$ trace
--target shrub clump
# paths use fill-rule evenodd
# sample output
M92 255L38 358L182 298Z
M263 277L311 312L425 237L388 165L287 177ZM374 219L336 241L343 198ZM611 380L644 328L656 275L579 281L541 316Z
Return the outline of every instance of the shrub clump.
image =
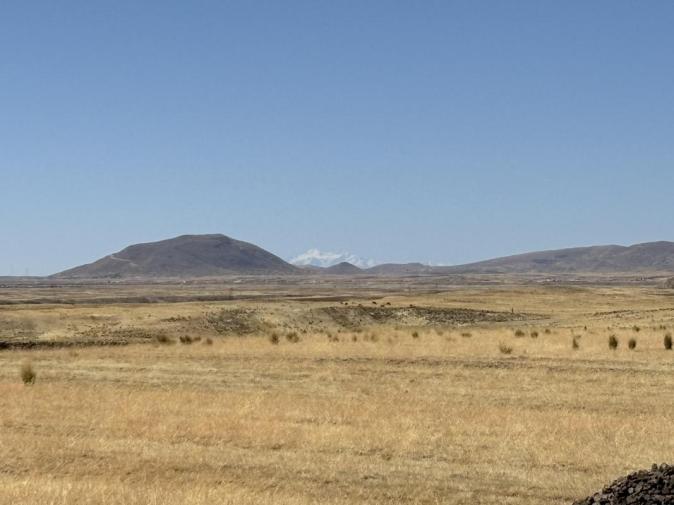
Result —
M672 339L672 335L669 333L667 333L664 337L664 341L663 341L665 349L668 350L672 350L673 343Z
M612 350L616 350L618 347L618 340L616 336L615 335L611 335L609 338L608 343L610 349Z
M274 332L269 337L269 342L274 345L275 345L279 344L280 340L280 339L278 334Z
M298 343L300 340L300 338L297 332L291 332L287 334L286 335L286 340L291 343Z
M517 329L514 333L515 337L519 337L517 338L523 337L525 336L525 332L523 330L519 329Z
M574 336L572 340L572 349L574 350L578 350L580 346L579 345L577 336Z
M632 338L630 338L628 342L628 347L630 350L634 350L636 348L637 344L637 343L636 339Z

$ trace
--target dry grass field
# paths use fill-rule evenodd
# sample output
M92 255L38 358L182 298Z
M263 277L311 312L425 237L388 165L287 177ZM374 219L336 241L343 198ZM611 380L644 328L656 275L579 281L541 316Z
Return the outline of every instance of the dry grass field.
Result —
M0 503L63 504L394 504L569 504L618 476L654 463L673 461L674 353L663 348L664 335L674 331L674 297L664 289L632 287L545 287L525 286L457 287L436 294L392 293L349 300L222 300L170 303L17 304L0 306L0 336L7 348L0 352ZM23 385L19 371L29 363L37 376L33 385ZM607 346L611 334L619 340L616 351ZM627 348L632 337L637 348Z

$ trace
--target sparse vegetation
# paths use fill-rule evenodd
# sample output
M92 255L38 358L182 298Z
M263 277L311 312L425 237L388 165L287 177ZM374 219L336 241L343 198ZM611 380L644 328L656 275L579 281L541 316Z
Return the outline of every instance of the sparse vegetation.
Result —
M462 332L461 335L464 338L470 338L472 337L472 333L470 332Z
M572 349L574 350L578 350L580 346L579 347L578 337L576 336L575 335L572 339Z
M525 336L525 332L523 330L519 329L516 329L514 333L515 337L520 338Z
M531 331L530 336L532 338L538 338L539 334L538 331L537 331L533 330L535 331Z
M618 347L619 343L617 338L616 335L613 335L609 336L608 344L610 349L612 350L616 350Z
M418 331L414 331L413 333L412 331L412 338L416 339L420 338L418 337L420 336Z
M269 335L269 342L274 345L275 345L279 344L280 340L279 335L275 332L274 332Z
M630 338L628 341L628 347L630 350L634 350L636 348L637 344L637 342L635 338Z
M297 332L290 332L286 334L286 340L291 343L297 343L301 340Z
M672 335L668 332L664 337L664 348L667 350L672 350L673 344Z

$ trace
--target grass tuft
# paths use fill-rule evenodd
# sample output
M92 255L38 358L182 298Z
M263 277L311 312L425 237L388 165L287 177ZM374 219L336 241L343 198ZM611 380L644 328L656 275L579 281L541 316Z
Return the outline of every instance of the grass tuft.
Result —
M26 362L22 364L20 370L20 374L22 381L25 385L31 385L35 383L36 377L37 375L30 362Z
M155 337L156 342L162 344L170 344L174 343L172 339L171 339L164 333L158 333Z
M513 348L512 347L502 343L500 344L499 345L499 350L502 354L509 355L513 352Z

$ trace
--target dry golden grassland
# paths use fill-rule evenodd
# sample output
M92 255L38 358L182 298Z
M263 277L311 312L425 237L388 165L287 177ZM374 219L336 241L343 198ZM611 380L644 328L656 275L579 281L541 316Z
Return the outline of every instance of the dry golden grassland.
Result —
M373 299L378 307L469 308L527 315L517 321L441 324L415 319L334 321L321 308L346 306L339 302L278 301L153 304L9 306L0 309L0 332L7 340L64 342L127 339L130 345L0 351L0 503L69 504L354 504L358 503L473 504L563 504L594 491L613 478L656 462L672 462L674 455L674 351L665 351L662 338L674 328L674 298L664 291L642 288L552 288L524 287L462 288L435 295ZM23 385L20 371L29 362L36 375L34 385ZM619 338L618 350L608 350L609 335ZM372 300L354 300L348 306L373 306ZM201 337L196 343L180 343L179 336ZM628 339L636 338L636 349L628 350ZM287 334L297 334L297 342L288 341Z

